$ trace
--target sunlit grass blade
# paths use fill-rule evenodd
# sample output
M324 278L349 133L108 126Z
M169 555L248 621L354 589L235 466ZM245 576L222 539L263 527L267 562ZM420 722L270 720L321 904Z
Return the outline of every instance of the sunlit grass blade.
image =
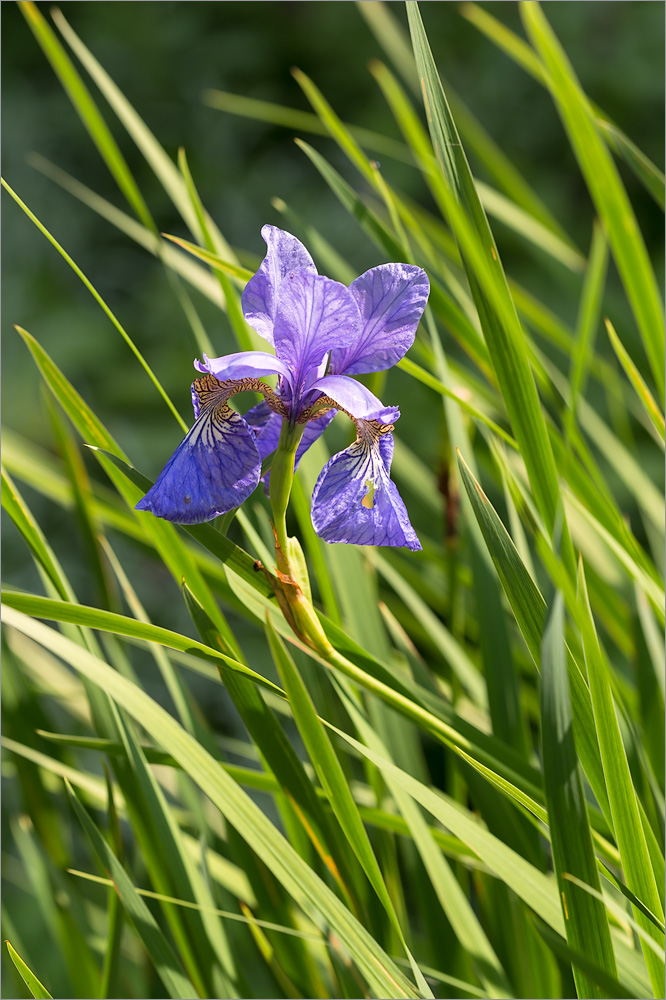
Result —
M549 73L548 84L561 116L597 210L606 227L612 251L639 329L655 382L662 402L664 397L664 372L665 362L663 306L651 263L633 210L612 157L599 133L593 112L568 60L537 3L522 5L521 10L526 28Z
M319 135L328 135L327 129L315 114L238 94L234 94L216 90L206 90L203 95L204 102L211 107L224 112L281 126L298 133L307 133ZM389 156L406 163L414 163L406 147L398 141L377 132L349 125L348 129L362 147L380 156Z
M97 777L71 767L32 748L5 737L4 741L7 750L23 757L53 774L67 779L78 787L97 804L104 802L104 785ZM49 742L76 749L87 749L114 756L126 756L126 749L121 743L99 738L39 731L39 735ZM265 771L227 763L220 758L219 764L239 785L259 791L278 793L282 790L275 777ZM369 826L410 837L409 828L403 819L394 813L367 806L360 802L356 804L363 822ZM430 831L436 844L446 854L456 860L462 860L467 867L485 868L467 847L458 839L433 826ZM169 752L147 745L141 745L142 752L149 763L166 766L182 770L182 765ZM323 788L316 788L317 795L324 801L327 797ZM244 898L249 898L247 891Z
M544 86L548 86L548 73L546 68L530 45L476 3L465 2L461 7L461 13L514 61ZM604 134L609 144L627 163L647 190L663 210L665 204L664 175L634 143L608 117L599 107L591 103L596 119L597 125Z
M24 502L20 494L10 478L3 469L2 474L2 506L13 521L31 550L35 558L48 576L62 600L68 601L73 599L73 595L64 578L61 566L42 531Z
M97 302L128 345L130 349L144 369L149 378L184 431L188 430L187 426L144 357L113 313L88 279L69 255L5 181L1 180L2 185L25 213L61 255L80 279L93 297Z
M618 979L610 975L594 963L588 955L574 949L561 937L555 934L544 922L537 918L534 922L538 932L561 961L570 963L573 969L578 970L579 974L589 980L593 984L594 995L624 1000L629 997L635 1000L642 996L639 983L631 982L624 976Z
M546 603L538 588L525 568L509 535L481 487L472 475L464 460L459 455L459 465L464 485L505 593L535 664L539 665L541 657L541 646L546 617ZM589 693L585 680L573 656L568 655L568 664L577 748L584 769L602 810L607 813L608 807L604 778L595 732Z
M587 955L611 976L617 975L607 916L603 904L564 881L564 873L573 874L600 892L601 886L595 861L581 777L578 768L571 710L566 659L564 602L558 592L543 634L541 662L541 738L545 788L554 864L558 881L568 943L573 949ZM579 997L590 997L602 995L580 970L573 969Z
M474 969L481 983L492 996L511 997L513 993L501 964L466 896L448 864L438 850L420 808L394 776L392 771L383 771L383 776L399 810L403 815L437 897L460 943L470 958ZM366 745L386 759L391 756L379 735L346 689L342 699L358 732Z
M236 264L223 260L216 254L210 250L199 246L185 239L164 233L164 237L210 265L217 270L240 280L244 283L252 276L253 272Z
M273 773L287 794L288 802L283 812L286 827L295 820L299 828L303 828L316 852L339 886L342 895L350 907L362 912L362 889L357 868L341 849L330 819L319 800L300 760L275 714L251 683L230 673L220 663L220 676L254 743L260 752L266 768ZM199 633L206 644L213 648L219 645L216 629L192 594L184 587L185 602ZM294 845L299 850L297 841Z
M504 151L495 141L455 91L446 83L446 89L454 115L465 142L495 179L499 187L512 200L573 248L572 244L551 212L530 185L527 179L514 165ZM398 20L389 5L379 0L371 4L358 3L358 7L382 47L414 94L419 98L421 89L409 35ZM370 70L375 76L377 69L385 71L381 64L371 62Z
M609 145L629 166L636 176L663 211L666 207L665 177L663 172L611 121L602 116L597 116L597 124Z
M23 980L31 996L37 1000L52 1000L51 994L30 969L13 947L8 939L5 943L10 956L19 974Z
M308 691L291 657L276 632L267 624L267 632L272 654L308 753L333 811L347 840L386 911L403 945L420 989L424 996L432 996L410 952L383 877L357 808L348 786L348 782L326 731L320 722Z
M202 235L199 230L197 217L183 179L176 166L129 102L90 51L82 42L59 10L54 10L53 18L60 32L86 68L136 144L192 232L198 238ZM217 250L227 259L235 260L233 252L211 218L207 217L206 221L215 239Z
M283 691L271 681L221 651L199 641L163 628L122 615L66 601L56 601L30 594L8 592L2 597L6 604L28 614L56 621L67 621L123 636L136 638L149 642L156 642L167 647L196 655L215 664L219 663L239 673L283 697Z
M155 228L151 215L121 152L93 99L67 54L35 3L22 0L19 5L32 31L68 94L76 111L127 200L143 223L149 228Z
M570 367L568 408L565 418L565 440L569 442L575 421L578 396L583 392L586 379L593 362L595 338L599 321L607 266L607 238L602 228L595 223L589 257L578 314L575 345Z
M238 293L224 270L217 269L217 275L226 304L227 312L239 347L243 350L250 350L254 347L261 346L261 341L250 326L245 322ZM201 233L206 247L210 253L214 254L217 246L209 225L206 214L187 161L185 150L181 147L178 154L178 165L186 186L187 193L194 208Z
M627 885L658 918L663 920L663 911L640 817L636 795L614 705L608 665L599 644L589 601L582 562L579 567L578 590L585 655L592 703L613 823ZM657 995L664 971L644 947L644 952L652 983ZM636 910L636 920L645 930L654 935L654 928L641 912ZM657 943L663 948L663 933Z
M11 609L5 611L5 623L25 633L61 657L80 673L99 686L142 725L153 739L179 759L184 768L270 869L298 904L308 910L312 907L325 915L333 930L337 933L376 996L406 997L417 998L418 993L371 936L301 859L261 811L219 767L212 757L163 709L145 693L105 664L45 626Z
M148 908L135 891L133 884L102 835L80 802L70 785L68 790L72 806L92 846L106 870L110 872L114 884L129 918L145 946L151 960L154 964L170 997L186 1000L192 996L194 988L189 980L184 974L176 956Z
M449 221L463 252L470 284L490 355L494 365L516 438L519 443L537 503L549 530L553 529L559 501L559 488L556 468L530 365L524 334L521 328L492 235L482 206L441 84L416 3L407 8L417 64L423 83L424 98L433 144L445 183L442 192ZM563 540L565 556L573 574L575 563L565 524Z
M615 330L610 320L606 318L605 323L609 338L618 359L637 394L643 406L663 443L666 435L666 429L664 417L653 396Z
M565 926L555 882L478 824L467 810L443 795L428 788L377 753L342 731L336 730L339 736L379 767L382 772L389 773L418 802L448 829L474 850L490 869L516 893L549 927L557 935L558 941L565 946ZM616 954L619 973L631 992L638 996L649 990L649 982L634 960L634 952L628 948L616 945ZM590 962L601 977L605 976L605 970Z
M605 905L611 915L616 916L617 922L627 924L631 929L647 946L658 958L662 967L664 963L664 957L663 950L652 937L627 912L624 907L615 900L594 889L571 874L566 873L564 877L581 889L596 898ZM663 921L659 927L658 918L642 904L640 910L650 921L656 927L663 933L664 929ZM626 897L636 900L632 893Z

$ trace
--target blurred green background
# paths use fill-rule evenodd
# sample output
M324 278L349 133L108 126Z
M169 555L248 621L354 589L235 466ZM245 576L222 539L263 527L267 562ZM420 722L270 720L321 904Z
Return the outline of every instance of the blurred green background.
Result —
M316 227L360 272L381 262L376 248L340 207L286 129L228 115L203 104L203 91L215 88L308 110L308 105L289 69L296 65L312 77L344 120L398 138L396 127L367 66L371 59L385 56L354 2L98 3L62 3L63 13L173 157L182 144L204 203L231 244L258 257L264 252L259 230L264 222L285 225L270 203L276 195ZM3 175L82 268L124 324L189 423L189 387L195 350L189 329L159 262L26 163L31 152L41 154L120 207L127 207L16 5L3 3ZM115 330L68 267L14 204L5 198L3 217L3 421L48 448L52 447L37 374L12 326L19 322L38 339L143 471L154 477L180 439L180 431ZM593 210L549 95L466 22L456 3L427 3L422 13L441 72L527 178L585 254L589 245ZM589 94L651 158L661 164L663 147L664 6L654 2L546 3L547 14ZM493 223L507 272L540 297L567 322L574 323L580 279L517 239L508 229ZM383 397L402 406L401 434L429 466L437 469L444 457L439 431L442 409L436 396L399 373L392 373ZM186 235L172 205L101 97L99 103L162 231ZM27 497L83 599L92 585L81 567L68 515L31 494ZM663 218L630 173L620 166L653 257L663 257ZM34 590L37 578L10 523L4 535L5 580ZM235 349L226 317L194 292L195 302L218 354ZM427 207L430 198L415 169L387 158L381 165L388 180ZM133 570L146 580L148 608L158 622L170 617L151 566L128 554ZM364 186L330 139L306 136L359 191ZM643 353L621 295L615 323L640 364ZM521 33L516 3L492 3L492 13ZM406 495L416 523L426 514ZM333 426L333 443L342 442L347 428ZM406 23L403 4L392 3L392 11ZM612 266L609 279L611 302L616 279Z

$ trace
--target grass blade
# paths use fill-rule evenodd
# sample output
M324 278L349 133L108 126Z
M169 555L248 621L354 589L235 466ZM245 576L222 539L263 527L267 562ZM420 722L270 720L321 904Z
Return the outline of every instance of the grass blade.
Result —
M123 156L101 114L67 54L35 3L30 0L21 0L19 6L42 49L69 96L77 113L128 202L144 225L151 229L156 228L149 211Z
M312 909L323 914L348 950L376 997L417 998L419 994L371 936L328 888L301 859L261 811L219 767L216 761L163 709L145 693L107 665L47 627L11 609L5 609L5 623L28 635L60 657L102 689L141 724L151 737L172 754L266 864L299 905L307 911Z
M627 886L662 921L664 916L640 816L637 799L613 701L608 665L601 651L593 620L582 562L579 566L578 593L586 663L595 723L597 730L611 813ZM663 964L656 960L642 942L647 966L656 997L663 981ZM634 913L638 924L655 937L655 928L638 908ZM657 943L663 950L664 936L656 932Z
M653 396L618 336L610 320L606 318L605 323L609 338L619 361L657 432L663 444L666 436L666 428L664 417Z
M67 788L71 804L96 854L106 870L110 873L112 880L129 918L142 941L170 997L180 1000L191 1000L195 992L190 980L185 976L173 951L147 906L136 892L133 883L98 829L79 800L69 783Z
M477 310L516 438L520 446L536 501L549 531L553 529L560 500L557 471L529 362L525 341L488 222L477 192L437 71L421 19L417 3L410 3L407 10L433 145L444 180L441 190L448 219L460 245ZM565 525L563 539L564 558L574 574L575 562Z
M564 602L558 591L543 636L541 664L541 732L544 781L553 852L553 860L559 887L567 938L572 949L590 957L593 962L611 976L616 977L616 968L607 916L603 905L588 894L578 891L562 877L566 873L571 873L600 892L601 886L595 861L587 811L575 748L566 662ZM594 982L578 969L573 968L579 997L603 996Z
M660 398L664 400L664 373L665 361L663 308L657 283L635 215L616 167L596 125L595 117L569 62L537 2L520 6L525 26L549 73L548 83L599 215L607 230L611 248L640 332Z
M24 982L31 996L37 1000L52 1000L51 995L36 976L21 958L7 939L6 944L8 951L13 963Z

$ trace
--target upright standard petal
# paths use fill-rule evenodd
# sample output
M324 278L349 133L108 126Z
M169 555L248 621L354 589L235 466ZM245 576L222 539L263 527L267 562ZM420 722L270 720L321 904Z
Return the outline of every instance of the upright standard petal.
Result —
M333 348L347 348L353 341L361 321L357 304L349 290L342 284L325 277L301 271L289 273L283 282L279 293L274 330L274 338L277 356L290 368L295 396L303 390L308 374L319 367L325 355Z
M196 422L162 471L154 485L136 507L172 522L190 524L204 522L239 506L252 494L259 482L261 462L254 436L243 418L227 405L228 393L219 389L210 391L206 377L193 382L193 399L198 416Z
M263 337L270 343L274 344L273 333L277 296L280 285L288 272L302 270L316 275L317 269L309 253L296 237L273 226L265 225L260 232L267 245L267 253L258 271L247 284L242 295L242 308L247 322Z
M328 542L368 545L388 545L420 550L421 545L411 524L404 504L389 475L394 445L392 433L379 434L374 421L374 428L360 427L359 438L350 447L331 458L322 471L315 486L312 499L312 520L316 533Z
M370 269L354 281L349 288L358 305L362 320L355 341L347 347L332 351L330 373L351 375L385 370L397 363L412 345L417 327L428 299L429 281L425 272L416 266L398 263L389 263Z

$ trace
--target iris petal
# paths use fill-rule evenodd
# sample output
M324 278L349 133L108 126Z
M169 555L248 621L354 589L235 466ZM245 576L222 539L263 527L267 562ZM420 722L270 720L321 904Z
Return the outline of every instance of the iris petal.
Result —
M267 253L258 271L247 284L242 295L242 306L246 321L265 339L273 345L273 330L278 290L287 273L299 270L304 270L313 274L317 273L316 267L309 253L296 237L273 226L265 225L260 232L267 245Z
M227 392L197 393L193 386L193 399L197 399L199 413L196 422L166 465L152 488L136 506L137 510L147 510L157 516L176 523L189 524L204 522L239 506L252 494L259 482L261 462L254 436L243 418L227 405Z
M309 374L320 366L324 357L332 347L344 348L352 343L361 323L361 318L354 298L345 286L326 277L299 271L287 275L280 289L274 327L274 337L277 355L290 369L295 394L302 392Z
M291 382L291 374L287 366L281 360L266 352L254 351L236 353L211 359L204 354L202 363L195 359L194 366L198 371L211 374L222 381L232 379L255 378L270 374L279 374Z
M364 384L346 376L334 375L321 378L312 384L311 389L319 391L330 397L344 409L354 417L364 419L378 418L384 423L392 423L399 418L399 410L394 407L385 408L380 400Z
M389 475L394 446L392 433L385 433L375 443L361 437L344 451L334 455L324 467L316 483L312 499L312 520L316 533L326 541L363 545L403 546L413 550L421 550L421 545L411 524L404 503Z
M415 266L398 263L389 263L370 269L353 282L348 288L358 305L362 320L354 344L333 350L330 369L334 373L351 375L385 370L397 363L412 345L417 327L425 307L429 292L429 282L424 270Z

